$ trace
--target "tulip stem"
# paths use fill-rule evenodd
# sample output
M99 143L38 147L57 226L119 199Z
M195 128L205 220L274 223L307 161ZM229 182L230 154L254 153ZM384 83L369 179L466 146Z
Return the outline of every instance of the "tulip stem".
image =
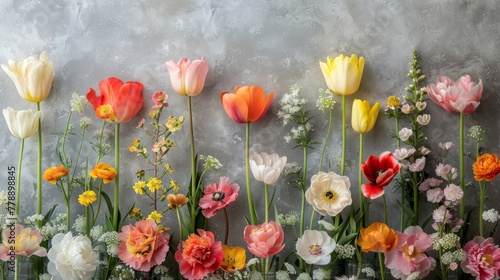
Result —
M346 96L342 94L342 149L341 160L340 175L342 176L344 175L345 167L345 163L346 143Z
M114 181L114 198L113 217L112 222L113 230L118 231L118 226L119 220L118 222L119 201L119 178L120 170L119 166L120 160L119 154L120 156L119 150L120 140L119 142L120 134L120 123L116 123L115 126L115 161L116 173Z
M359 192L359 196L360 214L363 215L365 214L364 200L362 190L362 170L361 168L363 160L363 133L359 133L359 159L358 178ZM363 227L368 224L368 219L367 221L366 216L364 216L362 226Z
M465 187L464 160L464 114L460 112L460 118L459 139L459 154L460 176L460 187L461 187L463 191L465 191ZM462 196L460 203L460 219L464 220L465 212L465 202L464 200L465 196Z
M267 183L265 183L264 185L265 205L265 222L268 223L269 219L269 193L268 195L269 188Z
M250 177L249 155L250 143L250 122L246 122L246 140L245 153L246 151L245 158L246 176L247 196L249 207L250 216L252 225L256 225L257 223L257 216L256 218L251 190Z
M330 136L332 123L333 115L333 110L331 107L329 110L329 120L327 133L325 138L325 142L323 147L320 159L319 169L320 173L322 171L323 163L324 156L326 151Z
M21 139L21 143L19 155L18 167L17 171L18 171L17 177L16 188L15 198L16 202L15 209L15 214L17 222L16 223L20 221L19 216L20 197L21 191L21 173L23 156L24 148L24 139Z
M388 218L387 205L385 192L382 196L383 205L384 209L384 220L386 225L388 225Z
M191 96L188 96L188 111L189 115L190 133L191 149L190 147L191 153L191 197L193 200L191 203L191 226L194 233L196 227L195 222L196 224L196 217L195 213L196 211L197 203L195 203L197 199L196 176L197 171L196 170L195 148L194 133L193 124L192 107L192 103Z
M37 213L38 215L42 215L42 209L43 211L42 204L42 150L43 152L42 145L42 133L41 118L39 119L38 130L38 148L37 169ZM40 111L40 102L36 102L36 108L37 112ZM38 221L38 225L41 229L42 223L41 225L42 221Z

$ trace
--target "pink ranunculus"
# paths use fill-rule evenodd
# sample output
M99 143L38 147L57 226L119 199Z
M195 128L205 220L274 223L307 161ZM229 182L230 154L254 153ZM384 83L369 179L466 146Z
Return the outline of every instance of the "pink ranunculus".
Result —
M436 261L425 252L432 249L432 238L428 235L418 226L413 227L408 227L404 233L397 232L398 239L398 243L395 249L386 253L385 256L385 264L387 268L391 269L391 274L397 279L406 279L407 276L414 272L419 272L419 279L424 279L436 265Z
M167 107L168 105L167 98L168 100L168 96L164 91L161 91L154 93L152 99L155 103L155 105L151 108L155 109L156 108Z
M154 266L163 263L169 250L169 245L170 237L164 228L157 227L156 223L152 220L144 220L136 222L135 226L129 225L123 226L121 232L118 236L120 241L118 248L118 257L127 265L137 270L144 271L148 271Z
M176 93L180 95L191 96L196 96L202 91L209 68L203 57L199 60L191 61L184 57L179 60L178 64L171 61L165 63L169 72L173 89Z
M257 226L255 225L249 225L245 227L244 232L244 240L247 244L249 251L257 257L262 258L267 258L274 255L278 253L283 249L285 245L283 243L284 237L284 233L282 228L275 222L271 220L271 222L262 224Z
M438 78L435 84L431 84L427 86L427 92L429 96L433 101L444 109L449 112L457 112L465 114L470 114L474 112L480 103L479 101L482 95L483 89L483 85L481 79L478 83L471 81L470 75L460 77L456 82L445 76L442 76Z
M203 209L202 213L206 218L210 218L216 214L218 210L226 208L230 204L238 198L239 185L231 182L228 177L220 177L220 183L216 183L212 184L205 188L204 192L204 196L199 200L199 206Z
M384 194L384 186L388 185L392 180L396 176L400 169L400 165L395 157L388 151L384 152L378 156L370 155L366 161L362 164L361 168L363 175L371 182L362 185L362 191L364 196L370 199L374 199L379 197Z
M462 270L467 273L469 273L478 280L488 280L500 276L500 248L493 243L493 238L489 238L485 239L480 236L476 236L473 240L468 242L464 247L464 250L467 255L467 259L461 263Z
M0 246L0 260L6 261L10 261L10 248L14 246L16 250L14 250L16 257L20 255L28 257L34 255L38 256L43 257L47 255L46 249L39 246L42 241L42 237L39 232L28 227L26 228L20 224L16 224L8 227L4 230L2 236L3 242ZM11 244L8 242L14 238L15 243Z
M180 272L184 278L191 280L194 279L202 279L207 275L216 271L220 266L224 256L224 252L222 249L222 243L219 241L215 241L213 232L211 232L198 229L198 235L192 234L181 244L175 254L175 259L179 264Z

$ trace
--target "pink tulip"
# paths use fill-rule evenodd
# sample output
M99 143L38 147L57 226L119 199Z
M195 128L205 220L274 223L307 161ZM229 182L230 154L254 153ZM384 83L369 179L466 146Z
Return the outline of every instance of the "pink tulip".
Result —
M253 225L249 225L245 227L244 232L244 239L247 244L249 251L257 257L262 258L267 258L274 255L278 253L283 249L285 245L283 243L284 237L284 233L282 228L275 222L271 220L271 222L262 224L257 226Z
M172 86L175 92L180 95L195 96L199 94L203 89L207 73L208 73L208 65L205 61L203 57L199 60L191 61L184 57L179 60L177 64L172 61L166 62L166 65L170 75Z
M472 82L470 76L466 75L459 78L456 82L445 76L442 76L437 79L436 84L431 84L427 86L427 93L432 100L448 112L457 112L465 114L470 114L474 112L480 103L479 101L482 95L483 89L483 85L481 79L478 83Z

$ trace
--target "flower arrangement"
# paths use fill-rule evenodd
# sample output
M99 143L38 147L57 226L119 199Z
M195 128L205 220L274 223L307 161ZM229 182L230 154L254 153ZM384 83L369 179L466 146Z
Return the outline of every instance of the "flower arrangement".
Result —
M229 236L230 221L228 211L236 204L245 204L238 177L223 175L211 182L205 172L218 170L223 166L215 157L196 154L192 98L203 91L209 67L204 58L192 61L184 58L166 63L173 91L187 98L191 171L187 180L183 180L174 169L172 155L184 127L185 116L165 115L173 105L166 91L146 92L142 83L110 77L99 82L99 94L91 87L85 97L74 92L65 128L59 133L55 152L59 162L48 167L36 177L61 191L66 211L61 213L55 206L43 213L43 200L37 184L37 214L20 218L21 170L23 166L24 140L39 132L37 144L41 147L41 123L44 115L38 104L48 96L54 75L48 56L44 51L39 59L32 57L1 66L14 82L22 98L37 104L37 112L7 108L3 111L10 133L21 140L17 177L13 176L7 192L0 191L0 215L6 222L0 246L1 273L3 278L13 262L13 278L18 279L20 256L28 257L33 262L36 279L130 279L145 274L155 279L356 279L362 274L384 280L388 272L396 279L422 279L433 276L443 280L460 271L482 280L500 278L500 248L491 237L500 216L494 208L486 209L486 183L494 180L500 173L500 161L497 155L483 152L480 146L487 133L478 126L469 128L469 136L475 141L473 166L465 166L464 115L470 115L479 109L484 84L464 75L455 81L443 76L424 88L420 85L425 79L414 51L410 65L408 96L388 96L384 114L394 120L396 148L393 152L382 146L376 155L364 156L364 142L379 120L380 103L367 100L352 99L351 129L359 135L359 151L356 168L347 164L347 98L360 90L365 62L364 57L339 55L319 63L328 90L320 89L316 105L322 113L328 112L328 128L325 139L315 139L314 126L316 120L299 85L293 85L279 100L277 116L288 130L283 141L301 149L302 163L288 162L293 154L279 155L273 151L251 151L250 129L259 130L258 122L263 119L273 104L275 94L255 85L235 87L234 92L221 92L220 97L221 107L234 122L245 124L245 172L247 223L238 236ZM431 119L427 97L447 112L460 114L458 168L447 157L454 152L454 142L433 139L425 134ZM140 115L145 101L152 102L148 115L139 121L128 150L141 165L134 182L120 181L121 127L126 127ZM400 198L397 202L401 208L399 230L391 228L385 194L394 186ZM276 198L281 187L287 183L298 188L290 191L301 201L286 214ZM340 98L340 155L329 151L337 97ZM465 213L466 186L477 188L479 208ZM318 171L311 173L309 150L322 143ZM382 221L376 221L369 205L381 202L384 210ZM122 205L123 187L134 192L136 204ZM93 126L92 119L83 115L85 103L90 103L100 124ZM224 234L210 223L220 213L224 213ZM16 208L9 211L9 196L15 192ZM420 206L425 203L433 211L425 218ZM466 173L474 175L475 183L465 184ZM96 154L81 154L87 144ZM470 236L473 223L478 227L478 236ZM37 171L44 164L40 147ZM83 116L74 127L75 111ZM28 76L19 75L18 68L27 69ZM351 167L357 171L357 178L348 175ZM112 151L115 164L105 161ZM256 201L257 193L263 197L263 201ZM149 207L139 207L145 200Z

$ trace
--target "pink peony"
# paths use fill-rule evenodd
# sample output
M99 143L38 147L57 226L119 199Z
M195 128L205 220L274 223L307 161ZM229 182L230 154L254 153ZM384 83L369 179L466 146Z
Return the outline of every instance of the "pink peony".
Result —
M39 232L28 227L26 228L19 224L12 224L14 225L7 226L2 235L3 242L0 246L0 260L6 261L10 261L10 248L14 246L15 248L15 253L16 257L20 255L28 257L32 255L43 257L47 255L46 249L39 246L42 240L42 236ZM15 241L14 245L9 243L10 240ZM15 238L14 240L11 238Z
M407 276L414 272L419 272L419 279L422 279L428 275L431 270L435 267L436 261L425 253L428 250L432 249L432 238L424 232L418 225L414 227L408 227L404 233L397 232L398 239L398 243L395 249L386 253L385 256L385 264L387 268L391 269L391 274L398 279L406 279Z
M202 279L207 275L216 271L221 265L224 255L221 242L214 240L214 234L211 232L198 229L198 235L192 234L181 244L179 244L179 248L175 254L175 259L179 264L180 272L184 278L191 280L194 279Z
M284 233L282 228L275 222L271 221L271 222L262 224L257 226L253 225L249 225L245 227L244 232L244 240L247 244L249 251L257 257L263 258L267 258L278 253L283 249L285 245L283 243L284 237Z
M122 227L122 232L118 235L120 242L118 249L118 257L127 265L137 270L144 271L149 271L153 266L161 264L165 260L167 252L169 251L169 235L164 228L157 227L156 223L152 220L143 220L138 222L134 225L136 226L128 225Z
M461 263L462 270L467 273L469 273L478 280L488 280L500 276L500 249L497 245L493 244L493 239L489 238L485 239L481 236L477 236L471 241L470 241L465 245L464 250L467 255L467 259Z
M233 183L233 185L228 177L221 177L219 185L216 183L212 184L205 188L204 192L204 196L199 200L199 206L203 209L202 214L207 218L214 216L218 210L226 208L231 203L238 197L239 185Z
M427 92L429 96L433 101L444 109L449 112L457 112L465 114L470 114L474 112L480 103L479 101L482 95L483 89L483 85L481 79L478 83L472 82L470 76L466 75L459 78L456 82L447 77L442 76L437 79L436 84L431 84L427 86Z

